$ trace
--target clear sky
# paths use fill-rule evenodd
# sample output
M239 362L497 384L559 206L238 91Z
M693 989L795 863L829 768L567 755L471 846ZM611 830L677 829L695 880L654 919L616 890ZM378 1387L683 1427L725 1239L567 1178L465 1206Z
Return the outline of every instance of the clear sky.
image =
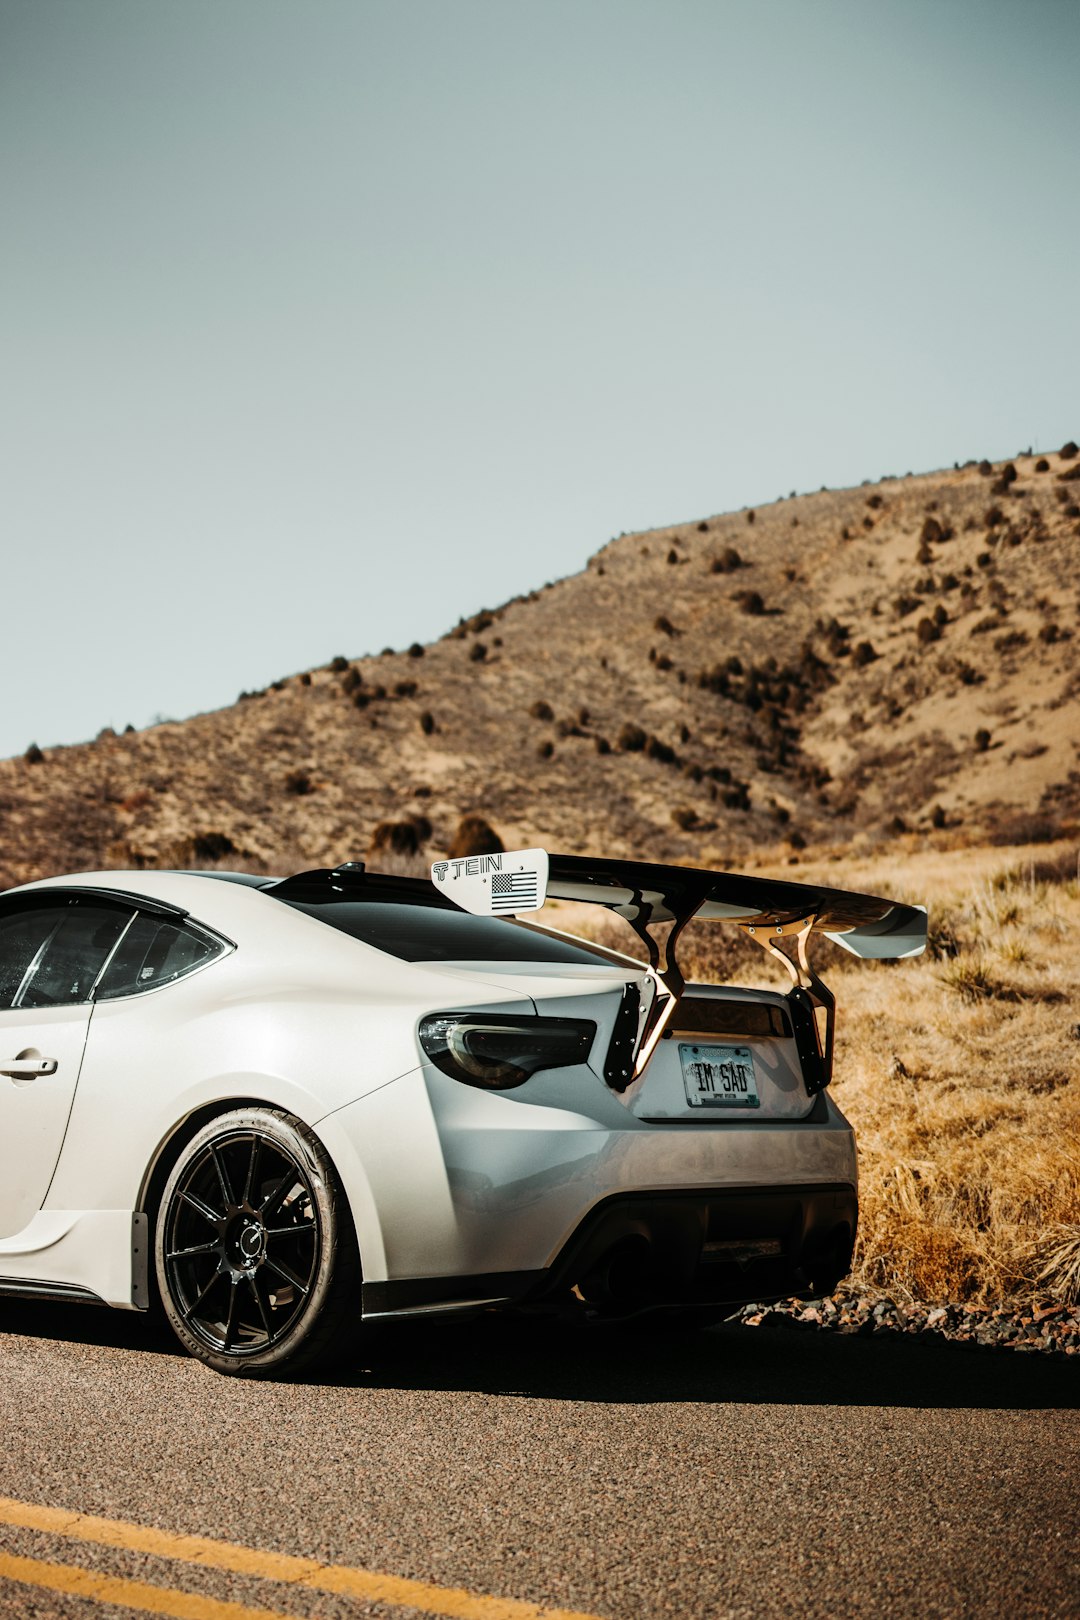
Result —
M0 755L218 706L271 679L327 660L436 637L461 616L576 569L614 533L764 502L781 494L1080 439L1080 6L1073 0L713 0L351 0L0 0L0 583L8 658L0 712Z

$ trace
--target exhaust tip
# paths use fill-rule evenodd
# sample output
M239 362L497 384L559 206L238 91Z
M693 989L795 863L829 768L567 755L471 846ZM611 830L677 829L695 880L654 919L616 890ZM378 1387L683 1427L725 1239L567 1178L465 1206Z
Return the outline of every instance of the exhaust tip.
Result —
M631 1310L647 1304L653 1296L655 1288L655 1266L652 1244L642 1235L635 1234L624 1238L604 1253L600 1258L578 1281L575 1291L588 1304L604 1310Z

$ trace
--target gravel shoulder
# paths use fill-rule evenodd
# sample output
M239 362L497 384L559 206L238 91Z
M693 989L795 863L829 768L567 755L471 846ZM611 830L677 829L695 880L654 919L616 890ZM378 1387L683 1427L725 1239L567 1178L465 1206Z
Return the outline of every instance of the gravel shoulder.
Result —
M1074 1357L1080 1356L1080 1305L1070 1306L1053 1302L994 1307L979 1305L900 1303L888 1297L841 1295L810 1299L793 1298L769 1305L748 1304L731 1319L743 1327L756 1328L766 1323L848 1335L918 1338L928 1336L970 1346Z

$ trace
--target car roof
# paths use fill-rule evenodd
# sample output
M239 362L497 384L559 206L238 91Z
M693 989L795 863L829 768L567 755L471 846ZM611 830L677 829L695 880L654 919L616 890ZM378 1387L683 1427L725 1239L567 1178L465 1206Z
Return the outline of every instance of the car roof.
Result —
M429 906L435 909L460 910L425 879L365 871L359 862L346 867L310 869L287 877L234 872L167 869L114 870L59 874L18 886L6 893L31 893L57 888L101 889L170 904L181 910L197 911L199 903L213 903L211 896L222 893L222 886L252 890L278 900L313 900L338 896L359 900L377 900Z

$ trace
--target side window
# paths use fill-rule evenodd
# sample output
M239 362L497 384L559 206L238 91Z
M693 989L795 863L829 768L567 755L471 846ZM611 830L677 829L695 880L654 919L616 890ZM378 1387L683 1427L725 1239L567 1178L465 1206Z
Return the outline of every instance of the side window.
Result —
M67 915L68 906L58 907L54 904L34 907L21 906L0 916L0 1008L10 1008L16 1004L16 999L45 944Z
M87 1000L96 979L131 915L130 910L87 903L76 903L51 913L52 927L34 957L20 987L16 987L14 1005L31 1008L77 1003Z
M97 1001L129 996L181 978L222 952L224 948L220 941L188 924L180 924L141 912L127 931L94 994Z

